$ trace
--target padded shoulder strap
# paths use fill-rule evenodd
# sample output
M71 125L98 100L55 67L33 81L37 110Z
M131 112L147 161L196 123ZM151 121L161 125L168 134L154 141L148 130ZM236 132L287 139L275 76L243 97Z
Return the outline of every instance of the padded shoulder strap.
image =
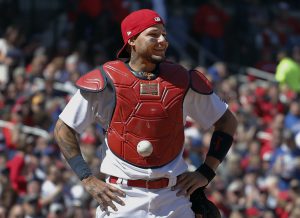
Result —
M101 67L93 70L80 77L76 82L76 85L79 89L91 92L99 92L103 90L106 86L107 85L107 81L102 66Z
M213 93L213 88L211 82L199 71L193 69L193 70L188 71L190 72L190 87L195 91L201 94L208 95Z

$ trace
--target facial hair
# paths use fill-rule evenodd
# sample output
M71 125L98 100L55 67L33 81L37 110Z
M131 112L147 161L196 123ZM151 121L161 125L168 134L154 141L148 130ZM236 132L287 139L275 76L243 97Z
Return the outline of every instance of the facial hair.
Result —
M148 58L149 62L150 62L154 64L157 64L163 62L166 58L165 54L164 56L160 56L152 55Z

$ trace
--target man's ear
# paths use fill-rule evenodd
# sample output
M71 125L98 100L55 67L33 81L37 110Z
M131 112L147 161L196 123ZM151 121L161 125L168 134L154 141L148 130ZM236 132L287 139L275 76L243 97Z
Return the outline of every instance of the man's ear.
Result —
M133 46L134 46L134 44L136 37L131 37L133 38L128 39L128 45Z

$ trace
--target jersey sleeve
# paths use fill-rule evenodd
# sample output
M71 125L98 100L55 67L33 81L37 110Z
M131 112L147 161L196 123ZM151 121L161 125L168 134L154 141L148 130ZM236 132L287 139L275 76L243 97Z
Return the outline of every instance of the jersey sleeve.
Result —
M78 133L82 133L89 125L95 121L95 112L96 114L95 108L98 108L97 107L95 99L97 95L95 93L91 93L85 92L78 90L75 94L70 100L62 112L59 116L60 119L70 127L76 131Z
M191 89L190 88L185 97L183 110L184 108L184 119L188 116L189 116L193 119L200 125L202 129L208 129L224 114L228 107L229 106L214 93L208 95L200 94Z

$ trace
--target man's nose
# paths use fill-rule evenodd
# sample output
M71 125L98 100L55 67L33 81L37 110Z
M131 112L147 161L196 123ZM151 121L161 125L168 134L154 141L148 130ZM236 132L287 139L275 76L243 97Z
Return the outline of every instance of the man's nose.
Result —
M158 39L159 44L160 43L164 42L168 42L167 37L166 36L161 34L159 38Z

